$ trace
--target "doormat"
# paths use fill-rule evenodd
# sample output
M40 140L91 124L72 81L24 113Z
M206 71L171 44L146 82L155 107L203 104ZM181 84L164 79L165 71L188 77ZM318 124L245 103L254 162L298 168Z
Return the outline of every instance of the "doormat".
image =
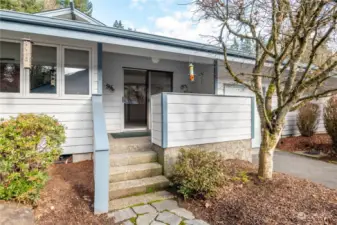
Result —
M114 138L118 139L119 138L127 138L138 137L142 137L151 136L151 132L149 131L146 131L142 132L131 132L115 133L111 133L110 135Z

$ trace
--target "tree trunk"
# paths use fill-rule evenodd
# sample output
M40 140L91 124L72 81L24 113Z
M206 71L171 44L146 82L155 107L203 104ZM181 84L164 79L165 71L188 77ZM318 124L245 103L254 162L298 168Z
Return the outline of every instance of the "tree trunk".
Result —
M259 163L258 176L264 179L272 179L273 171L273 159L274 151L279 140L282 131L278 131L274 133L270 133L267 129L262 129L262 142L260 147L259 156Z

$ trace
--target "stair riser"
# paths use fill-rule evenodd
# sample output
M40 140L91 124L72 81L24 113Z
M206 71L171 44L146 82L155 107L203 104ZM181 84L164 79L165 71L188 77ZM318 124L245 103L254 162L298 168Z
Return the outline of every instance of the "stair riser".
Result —
M140 144L127 144L129 145L121 144L110 144L110 152L113 153L123 153L134 152L143 151L147 151L150 149L151 149L152 144L147 142L148 143Z
M116 158L114 159L112 155L112 158L110 160L110 166L113 167L120 166L133 165L146 163L157 162L157 155L153 154L155 155L149 155L134 157L122 158L124 159Z
M162 182L149 185L140 186L138 187L126 188L122 190L112 191L109 192L109 199L111 200L129 196L145 193L149 190L154 191L160 190L164 189L169 186L169 182L168 181L166 182Z
M132 171L119 174L114 174L110 175L110 182L116 182L130 180L138 179L155 176L158 176L162 174L162 168L152 168L154 169L150 169L139 171Z

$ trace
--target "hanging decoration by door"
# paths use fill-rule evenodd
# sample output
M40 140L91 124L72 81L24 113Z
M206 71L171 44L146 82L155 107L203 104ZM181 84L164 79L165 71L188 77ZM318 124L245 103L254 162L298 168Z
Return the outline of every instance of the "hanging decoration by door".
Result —
M191 62L189 65L189 78L191 82L194 82L195 80L194 70L194 66Z

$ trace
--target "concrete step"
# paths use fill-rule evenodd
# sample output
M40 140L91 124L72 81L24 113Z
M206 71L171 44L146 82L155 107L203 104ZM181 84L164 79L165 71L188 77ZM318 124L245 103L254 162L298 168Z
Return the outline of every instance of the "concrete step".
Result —
M151 148L151 141L150 137L144 137L124 138L113 139L109 134L110 152L115 153L125 153L129 152L146 151Z
M141 179L141 178L157 176L162 175L162 166L158 163L144 163L146 164L128 165L126 166L110 167L110 182L116 182L128 180Z
M176 198L173 194L172 194L166 191L157 191L159 192L149 193L147 194L134 196L117 199L111 200L109 203L109 211L113 211L126 208L137 205L146 204L157 201L159 201Z
M123 166L130 165L142 164L146 163L157 162L157 153L153 151L149 150L147 151L139 152L119 153L110 153L110 166L113 167Z
M110 200L134 195L139 194L145 193L152 192L156 190L160 190L165 188L169 186L169 180L164 176L155 176L153 177L144 178L140 179L123 181L112 183L110 183L109 190L109 196Z

